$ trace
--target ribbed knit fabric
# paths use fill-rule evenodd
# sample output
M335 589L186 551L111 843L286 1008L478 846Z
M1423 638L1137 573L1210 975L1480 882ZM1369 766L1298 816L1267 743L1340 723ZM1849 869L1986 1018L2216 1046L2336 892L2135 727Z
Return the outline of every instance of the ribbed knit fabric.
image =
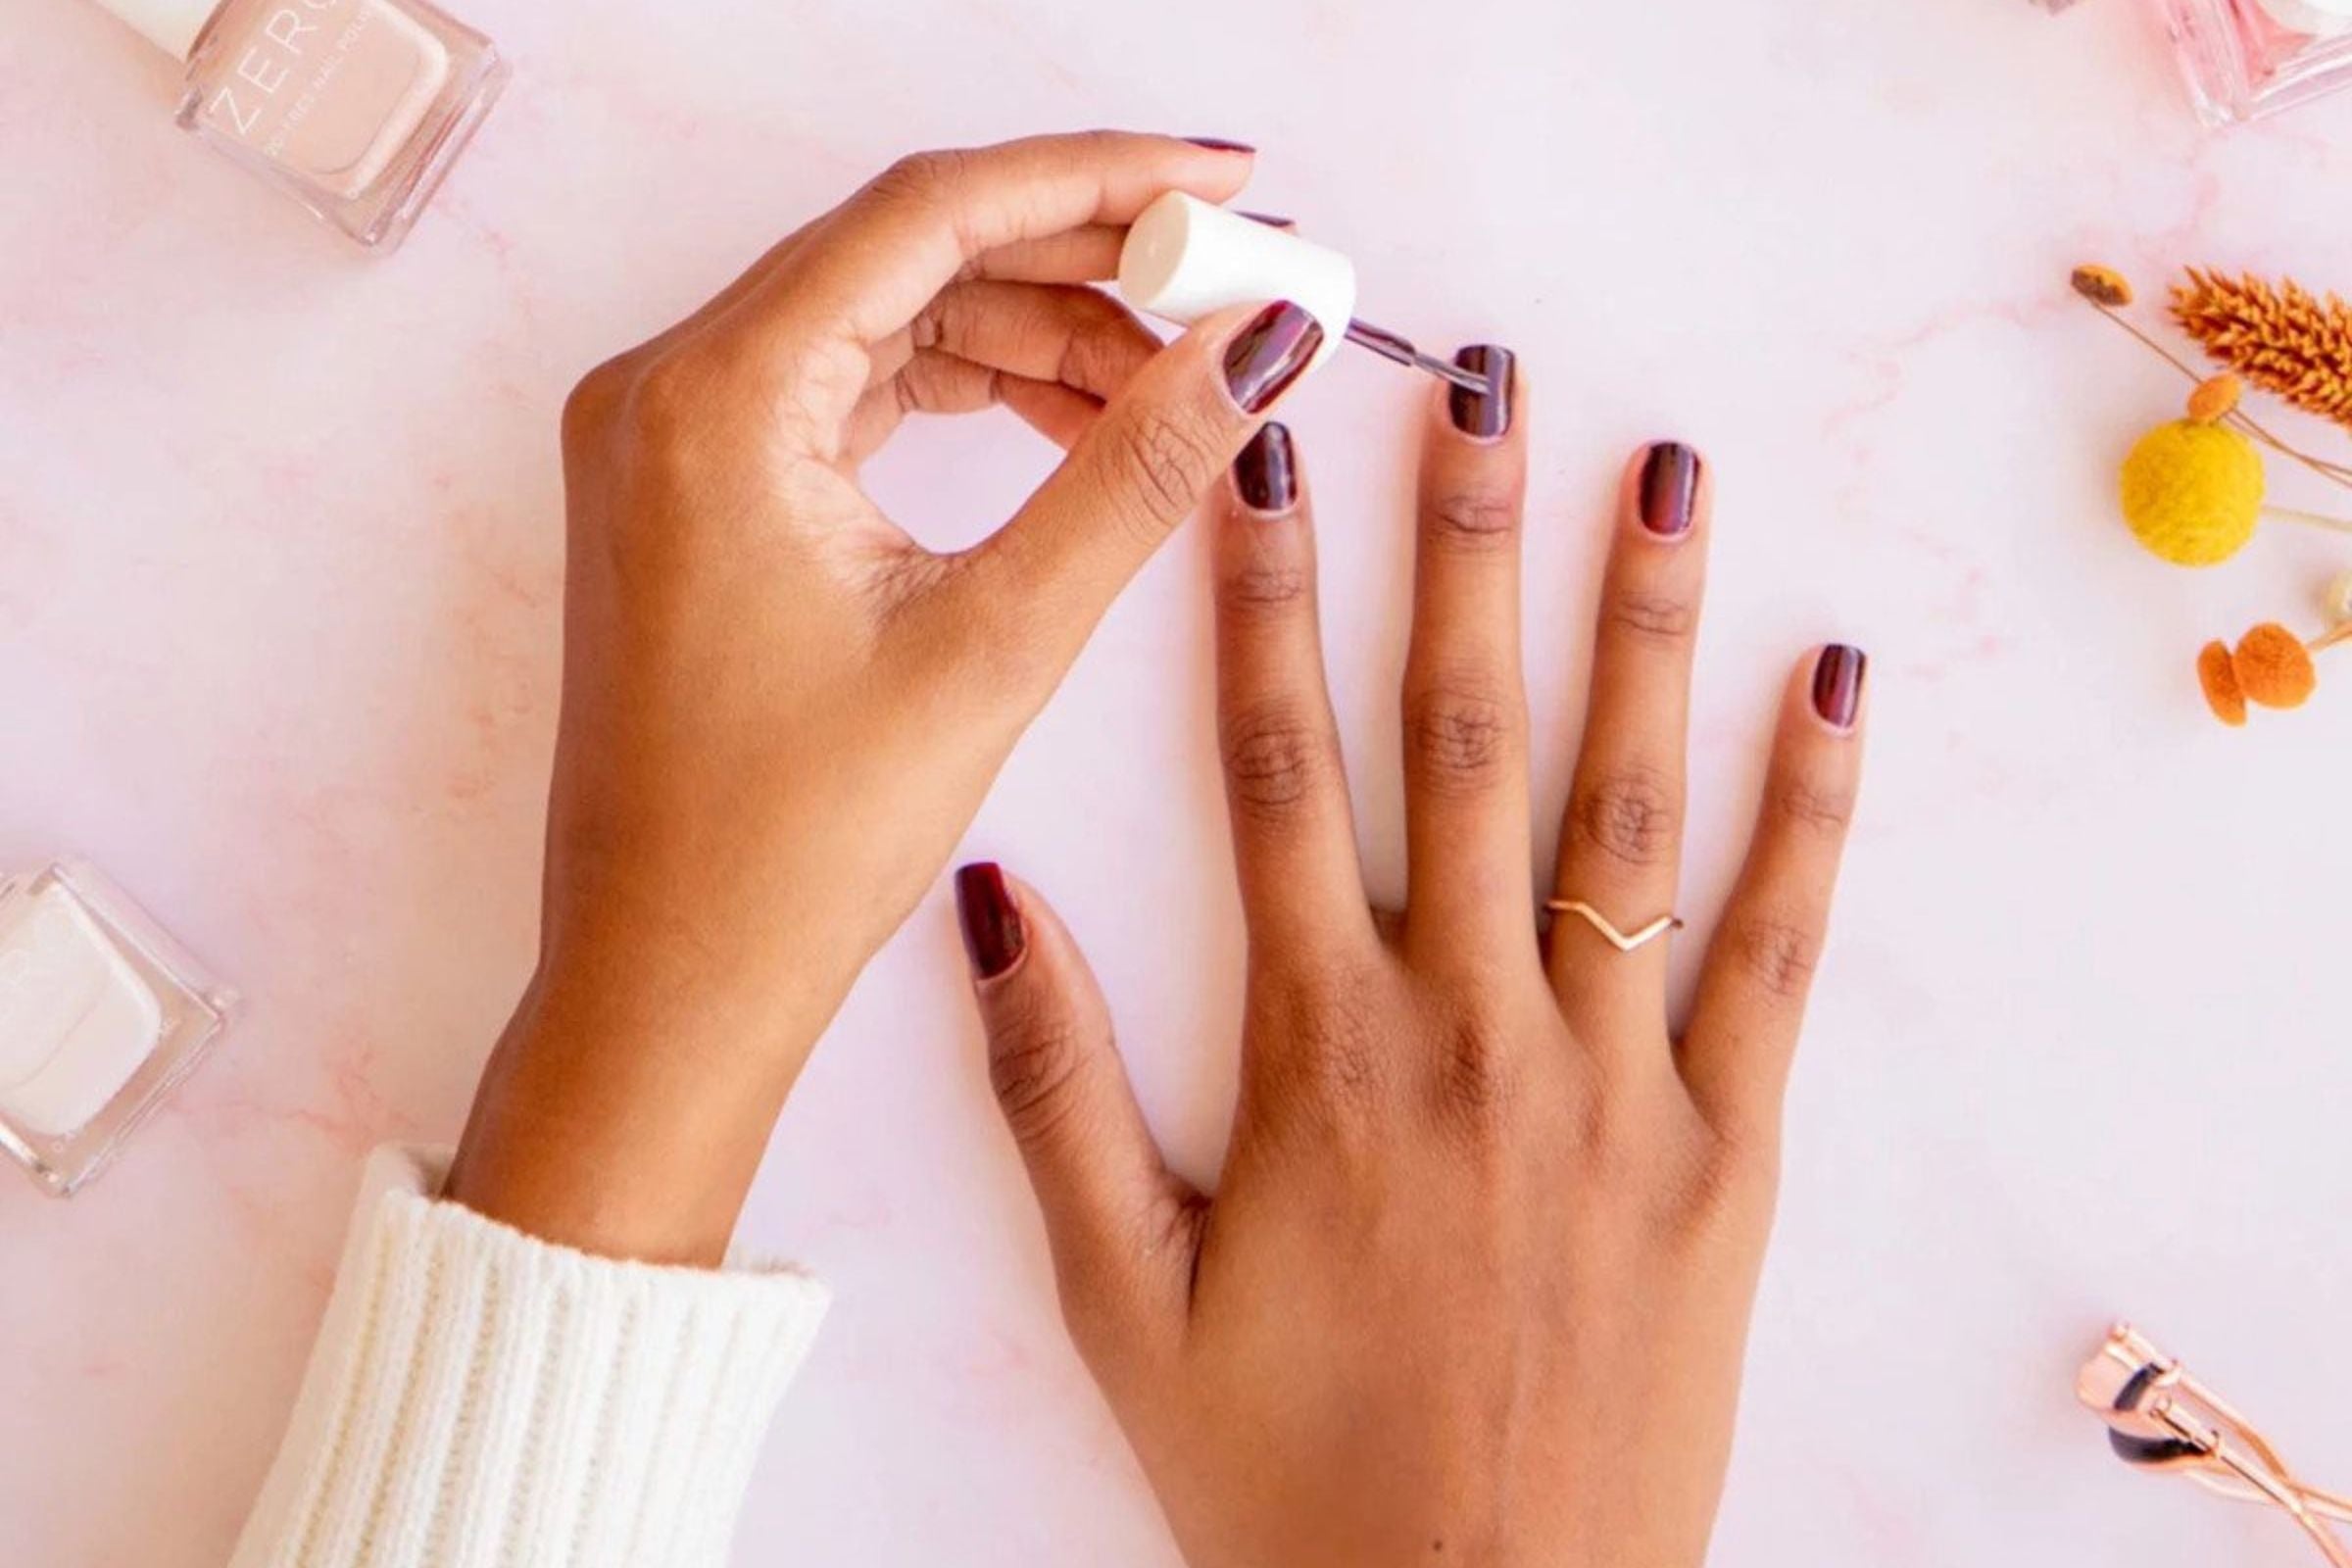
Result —
M385 1148L372 1156L328 1309L288 1432L232 1561L232 1568L697 1568L723 1563L746 1481L774 1406L808 1347L828 1300L820 1283L792 1271L709 1272L603 1259L544 1243L434 1198L447 1171L447 1152Z

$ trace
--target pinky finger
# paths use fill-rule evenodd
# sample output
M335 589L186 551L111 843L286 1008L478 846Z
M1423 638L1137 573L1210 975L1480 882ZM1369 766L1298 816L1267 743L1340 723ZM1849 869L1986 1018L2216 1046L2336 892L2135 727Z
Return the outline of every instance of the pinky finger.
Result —
M1820 650L1793 674L1786 694L1759 817L1744 866L1706 957L1691 1024L1681 1050L1683 1074L1695 1101L1720 1129L1774 1130L1815 968L1825 943L1835 883L1859 785L1866 658L1858 649L1833 644Z

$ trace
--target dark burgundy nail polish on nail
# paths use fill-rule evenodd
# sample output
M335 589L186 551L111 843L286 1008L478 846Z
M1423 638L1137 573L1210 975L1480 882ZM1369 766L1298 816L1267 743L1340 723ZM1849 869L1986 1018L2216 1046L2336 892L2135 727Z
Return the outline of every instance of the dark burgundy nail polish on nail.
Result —
M955 884L961 933L974 977L981 980L993 979L1010 969L1025 952L1025 934L1018 910L1013 904L1000 866L993 862L978 862L961 867L956 874Z
M1225 353L1224 368L1231 395L1243 410L1252 415L1263 411L1304 372L1321 347L1325 334L1311 314L1289 302L1271 304L1236 334Z
M1640 508L1642 522L1650 533L1665 538L1677 538L1687 533L1693 522L1701 462L1693 450L1676 441L1655 443L1648 449L1640 479Z
M1287 427L1277 421L1264 424L1235 461L1233 472L1237 491L1246 506L1257 513L1272 514L1287 512L1297 501L1297 479L1292 436Z
M1250 211L1237 211L1236 215L1261 224L1282 229L1291 229L1297 227L1295 220L1287 217Z
M1487 440L1504 435L1510 427L1515 358L1509 350L1494 345L1470 345L1459 350L1453 357L1454 366L1485 377L1491 390L1482 395L1454 386L1448 400L1450 419L1458 431Z
M1819 717L1837 729L1850 729L1857 720L1868 660L1862 650L1835 643L1825 648L1819 656L1813 681L1812 700Z
M1199 147L1212 151L1250 154L1255 153L1257 149L1250 144L1220 137L1199 136L1188 136L1183 139Z

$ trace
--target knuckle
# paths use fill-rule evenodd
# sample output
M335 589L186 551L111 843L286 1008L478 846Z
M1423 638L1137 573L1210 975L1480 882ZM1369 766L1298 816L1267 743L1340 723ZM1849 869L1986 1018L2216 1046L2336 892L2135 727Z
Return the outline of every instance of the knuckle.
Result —
M1605 626L1634 640L1675 646L1687 644L1693 638L1697 623L1697 608L1691 600L1682 595L1650 589L1619 588L1609 595L1601 611Z
M1608 770L1580 788L1570 809L1577 839L1613 860L1629 867L1643 868L1659 865L1672 854L1680 832L1681 795L1671 779L1654 767L1631 765Z
M643 368L633 379L626 400L626 415L633 429L656 445L667 445L689 441L710 421L714 407L723 401L713 369L697 356L670 352Z
M1509 1032L1496 1019L1475 1009L1455 1019L1447 1030L1438 1068L1438 1097L1445 1120L1474 1135L1488 1135L1507 1121L1520 1098L1523 1075L1518 1055L1510 1048Z
M1306 800L1324 767L1325 748L1321 728L1296 703L1276 702L1251 707L1235 715L1226 725L1221 745L1230 793L1238 808L1259 818L1288 816Z
M1054 379L1061 384L1103 396L1122 387L1153 350L1120 329L1127 323L1094 312L1090 305L1075 326L1055 325L1064 340ZM1114 312L1118 309L1102 296L1090 296Z
M1430 537L1442 545L1472 551L1508 547L1515 540L1521 522L1521 507L1516 497L1507 491L1475 487L1443 490L1431 498L1427 511Z
M1740 920L1731 931L1732 954L1743 971L1769 994L1788 1001L1803 997L1821 958L1821 940L1813 929L1797 920L1776 915L1750 915Z
M1776 1139L1743 1125L1704 1130L1683 1158L1675 1190L1685 1231L1702 1241L1768 1221L1770 1207L1778 1183L1779 1160Z
M1032 1145L1052 1136L1079 1103L1078 1083L1085 1054L1081 1043L1070 1026L1032 1015L1015 1017L992 1038L989 1061L991 1085L1004 1115L1017 1143Z
M1268 1021L1282 1046L1269 1054L1283 1098L1304 1107L1318 1121L1346 1120L1365 1114L1386 1091L1386 1059L1379 1046L1383 1034L1369 986L1343 972L1310 979L1287 993Z
M626 353L600 364L584 374L569 392L563 407L560 427L565 449L573 451L601 436L615 409L625 400L632 375L633 356Z
M1513 753L1516 728L1511 706L1493 683L1460 680L1437 682L1411 698L1405 717L1408 754L1422 781L1443 791L1483 789L1498 781Z
M1842 834L1852 819L1855 799L1851 788L1824 785L1808 779L1791 778L1779 783L1770 793L1768 804L1771 814L1781 824L1804 833L1835 837Z
M1214 474L1211 445L1193 420L1168 408L1143 406L1111 423L1115 476L1130 486L1139 504L1141 519L1153 540L1164 534L1188 514Z
M1305 600L1309 582L1308 573L1301 564L1258 560L1249 562L1223 574L1218 584L1220 601L1229 612L1243 616L1277 615L1295 609Z
M941 200L958 179L965 155L956 150L936 149L907 154L890 164L868 183L867 191L880 200L929 206Z

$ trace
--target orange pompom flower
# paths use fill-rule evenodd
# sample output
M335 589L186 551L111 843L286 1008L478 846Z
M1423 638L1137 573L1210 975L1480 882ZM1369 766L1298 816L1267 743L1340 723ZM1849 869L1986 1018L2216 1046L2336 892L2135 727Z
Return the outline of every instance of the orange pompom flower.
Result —
M2238 684L2249 701L2272 709L2289 710L2303 706L2317 687L2317 671L2310 652L2299 637L2276 621L2256 625L2241 638L2231 657Z
M2243 727L2247 720L2247 704L2237 676L2229 645L2215 639L2200 651L2197 662L2197 673L2206 701L2217 718L2230 727Z
M2247 630L2233 649L2217 640L2202 647L2197 658L2197 679L2208 706L2220 721L2234 728L2246 724L2250 704L2280 710L2300 708L2314 694L2319 679L2314 655L2352 640L2352 616L2344 616L2327 633L2307 643L2279 622L2263 622Z

